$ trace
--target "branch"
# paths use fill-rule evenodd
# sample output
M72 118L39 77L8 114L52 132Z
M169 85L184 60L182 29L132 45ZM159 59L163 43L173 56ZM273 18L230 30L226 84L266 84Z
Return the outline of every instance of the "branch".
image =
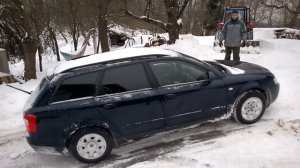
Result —
M287 4L279 6L277 5L271 4L267 4L265 0L261 0L261 4L267 7L278 9L280 9L284 8L291 13L298 14L300 14L300 11L293 10L289 8Z
M179 14L177 16L177 20L179 17L180 19L186 7L189 2L189 0L185 0L182 7L181 8Z
M142 16L140 17L132 14L130 11L126 10L125 12L125 16L126 15L133 19L140 21L146 22L157 26L161 28L166 31L168 31L166 24L161 21L146 17L147 16Z

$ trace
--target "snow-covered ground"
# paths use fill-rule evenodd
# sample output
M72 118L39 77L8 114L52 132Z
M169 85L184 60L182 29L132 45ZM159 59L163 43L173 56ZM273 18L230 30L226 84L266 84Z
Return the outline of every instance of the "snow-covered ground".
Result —
M241 54L241 60L259 64L271 70L275 75L281 85L279 96L275 103L268 107L262 119L258 122L252 125L244 125L233 122L229 120L225 120L213 123L206 123L184 128L157 134L125 146L113 150L111 155L107 160L95 165L85 165L68 156L44 155L38 154L31 149L24 138L24 129L22 117L22 108L28 95L4 85L0 85L0 105L1 109L0 114L1 118L0 123L0 159L1 167L83 167L87 166L96 167L128 167L137 168L144 167L148 168L157 167L227 167L250 167L265 168L272 167L300 167L300 105L299 101L300 95L300 88L298 87L300 80L300 40L277 39L273 39L274 35L272 29L255 29L254 36L261 41L261 45L260 54ZM182 35L175 45L163 46L165 48L170 48L193 56L202 59L224 59L224 53L216 53L212 48L213 41L214 37L209 36L203 37L197 37L190 35ZM22 85L18 84L12 85L29 91L35 88L39 80L32 80ZM51 67L57 64L54 60L50 59L44 62L46 67ZM14 73L20 66L12 67ZM40 72L37 76L41 77L45 74Z

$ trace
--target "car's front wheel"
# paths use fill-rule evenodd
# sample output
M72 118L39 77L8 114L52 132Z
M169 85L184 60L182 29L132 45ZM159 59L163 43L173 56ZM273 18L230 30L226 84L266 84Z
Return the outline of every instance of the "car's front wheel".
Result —
M112 149L112 141L111 137L108 133L108 132L99 128L86 128L81 130L80 130L76 133L75 134L71 141L69 148L70 153L77 159L80 161L87 163L94 163L98 162L102 160L108 155L109 155Z
M246 92L238 97L234 105L234 112L233 114L235 119L240 122L244 124L250 124L254 123L259 120L262 116L265 110L266 104L266 99L264 95L259 91L255 90L251 90L251 91Z

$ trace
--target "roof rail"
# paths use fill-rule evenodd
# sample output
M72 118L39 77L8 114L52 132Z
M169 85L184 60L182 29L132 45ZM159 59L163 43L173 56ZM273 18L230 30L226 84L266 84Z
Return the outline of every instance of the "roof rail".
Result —
M94 66L99 65L106 66L104 65L110 64L114 64L127 61L131 61L129 62L140 60L156 58L166 57L169 55L147 55L143 56L139 56L127 58L118 59L116 60L112 60L104 62L97 63L86 65L80 66L65 70L65 71L60 72L60 73L64 73L73 71L81 68Z

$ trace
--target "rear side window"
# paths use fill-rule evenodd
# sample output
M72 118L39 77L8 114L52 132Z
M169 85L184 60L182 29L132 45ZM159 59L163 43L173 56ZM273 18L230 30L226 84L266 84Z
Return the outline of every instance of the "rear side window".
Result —
M102 91L101 95L106 94L110 94L124 92L129 91L138 90L146 88L150 88L150 85L147 78L144 68L142 64L135 64L133 65L124 66L120 67L106 70L103 77L102 84Z
M67 100L79 98L93 96L95 95L96 86L97 76L100 75L96 72L93 73L85 74L69 78L65 79L61 84L56 92L55 96L53 97L52 102L55 102Z

